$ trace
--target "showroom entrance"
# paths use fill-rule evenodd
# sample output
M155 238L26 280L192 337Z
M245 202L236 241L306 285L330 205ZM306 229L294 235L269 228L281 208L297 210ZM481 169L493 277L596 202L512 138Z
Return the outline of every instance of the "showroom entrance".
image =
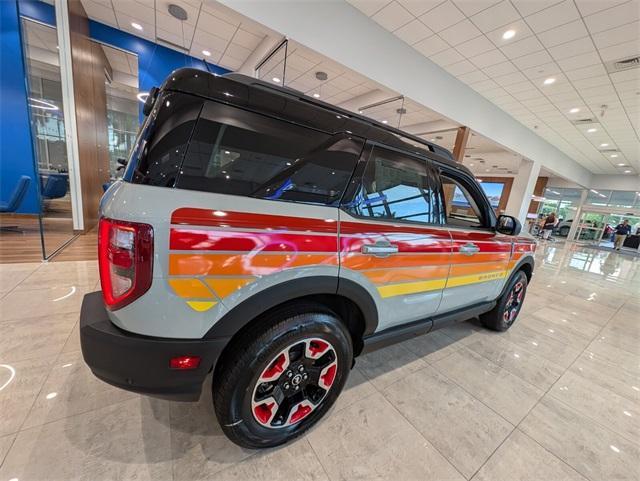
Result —
M640 226L640 211L630 211L626 209L613 208L599 209L592 207L587 211L583 211L580 216L579 222L575 234L571 239L577 241L608 246L612 245L612 241L613 229L625 219L629 221L632 233L635 233Z

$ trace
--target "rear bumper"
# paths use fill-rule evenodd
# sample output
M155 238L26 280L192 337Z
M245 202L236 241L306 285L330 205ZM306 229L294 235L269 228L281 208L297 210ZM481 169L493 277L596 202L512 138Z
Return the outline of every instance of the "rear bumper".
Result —
M229 339L202 339L190 340L149 337L126 332L112 324L107 315L100 291L85 295L82 306L80 320L80 332L81 346L84 360L98 378L110 384L128 390L168 399L192 401L199 399L203 383L207 375L212 369ZM183 355L191 355L200 356L202 360L198 368L191 370L181 370L169 369L170 358Z

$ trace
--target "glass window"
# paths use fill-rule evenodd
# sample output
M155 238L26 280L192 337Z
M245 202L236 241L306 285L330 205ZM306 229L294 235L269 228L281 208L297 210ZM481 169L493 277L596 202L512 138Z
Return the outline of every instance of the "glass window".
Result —
M177 187L218 193L328 205L337 205L351 176L361 150L362 142L340 136L333 136L267 117L220 104L209 103L196 128L182 167Z
M483 227L482 216L476 203L469 191L459 182L446 176L442 176L442 183L446 209L446 221L448 225L463 227Z
M426 161L408 157L378 148L374 148L364 173L361 186L354 199L347 208L356 216L426 223L441 223L440 214L442 210L440 206L440 200L437 189L437 183L434 179L437 173Z

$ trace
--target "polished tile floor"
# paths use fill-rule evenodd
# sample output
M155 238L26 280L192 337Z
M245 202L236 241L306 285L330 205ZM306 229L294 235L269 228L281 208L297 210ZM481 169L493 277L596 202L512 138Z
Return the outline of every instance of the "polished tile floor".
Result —
M462 480L505 481L528 480L640 480L640 264L638 259L561 244L539 247L537 271L518 323L506 334L489 333L470 321L360 358L351 374L347 388L325 420L304 437L282 448L258 452L241 449L227 441L215 422L209 393L198 403L175 403L147 398L115 389L95 379L84 365L79 350L77 321L82 295L97 288L96 261L0 265L0 480L200 480Z

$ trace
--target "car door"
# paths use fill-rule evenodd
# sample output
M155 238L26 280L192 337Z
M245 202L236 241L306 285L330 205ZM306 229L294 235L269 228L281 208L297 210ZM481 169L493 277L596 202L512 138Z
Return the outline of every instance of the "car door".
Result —
M460 171L444 169L441 173L442 190L447 228L452 239L451 267L444 291L439 312L444 313L494 300L499 294L506 279L512 250L512 239L508 236L497 233L492 227L495 218L489 203L476 182Z
M449 231L442 225L443 217L437 179L438 172L428 161L378 146L366 148L361 163L356 171L350 192L343 201L340 212L340 278L351 280L366 288L375 300L378 308L378 331L397 325L427 318L437 312L448 274L452 245Z

